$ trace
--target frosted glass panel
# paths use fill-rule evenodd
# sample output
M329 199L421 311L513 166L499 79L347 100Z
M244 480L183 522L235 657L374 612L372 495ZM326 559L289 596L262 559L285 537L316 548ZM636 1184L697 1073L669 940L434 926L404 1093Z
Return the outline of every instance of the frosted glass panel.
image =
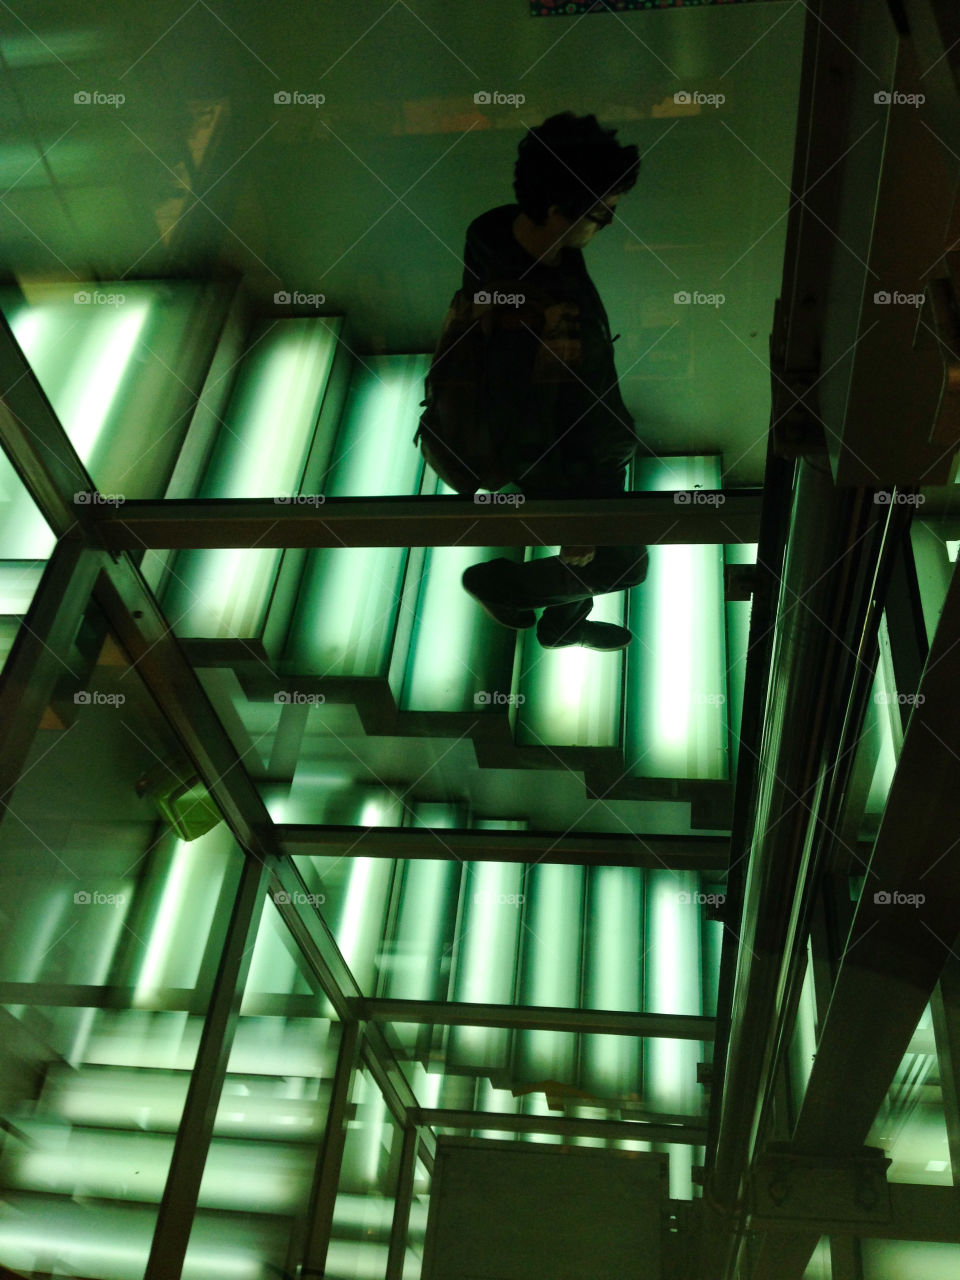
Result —
M860 1245L864 1280L937 1280L955 1280L960 1273L960 1244L890 1240L862 1239Z
M893 1161L887 1172L888 1181L934 1185L952 1185L952 1176L943 1100L931 1011L928 1005L922 1016L867 1140L867 1145L880 1146Z

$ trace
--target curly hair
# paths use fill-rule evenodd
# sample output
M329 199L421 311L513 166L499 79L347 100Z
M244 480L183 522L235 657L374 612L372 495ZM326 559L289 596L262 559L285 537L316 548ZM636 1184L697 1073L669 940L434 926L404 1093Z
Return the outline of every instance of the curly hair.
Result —
M636 183L640 162L637 145L622 146L615 141L616 130L603 128L593 114L579 117L568 111L549 117L537 128L529 129L519 145L514 171L514 194L523 212L537 223L545 222L551 205L557 205L564 215L574 221L610 195L630 190Z

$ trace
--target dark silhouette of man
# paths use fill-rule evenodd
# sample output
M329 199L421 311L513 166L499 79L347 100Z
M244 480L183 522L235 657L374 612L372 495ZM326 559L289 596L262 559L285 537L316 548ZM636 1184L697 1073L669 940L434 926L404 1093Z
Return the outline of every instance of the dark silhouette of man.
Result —
M538 336L530 330L515 332L492 352L491 385L515 405L517 396L530 411L521 414L526 425L503 442L513 483L530 498L606 497L622 494L630 461L639 443L631 417L621 399L606 311L585 267L582 251L613 218L621 196L635 185L639 164L638 147L618 145L614 130L601 128L594 115L579 117L567 112L551 117L521 140L514 172L515 204L493 208L473 221L467 230L462 287L472 294L494 281L515 280L560 302L574 302L579 309L581 358L551 420L545 422L530 381ZM546 649L578 644L598 651L624 649L633 637L627 628L588 619L594 596L635 586L646 577L648 560L646 547L562 547L560 555L518 564L502 556L467 568L462 579L465 589L502 625L520 630L537 625L537 639Z

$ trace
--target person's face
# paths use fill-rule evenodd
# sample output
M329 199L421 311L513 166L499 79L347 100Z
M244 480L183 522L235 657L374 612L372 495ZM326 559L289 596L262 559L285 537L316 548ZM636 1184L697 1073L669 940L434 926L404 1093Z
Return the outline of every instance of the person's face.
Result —
M559 243L565 246L581 249L590 243L596 233L611 222L620 197L619 193L608 196L577 220L571 220L561 213L558 206L551 206L548 217L555 225L560 236Z

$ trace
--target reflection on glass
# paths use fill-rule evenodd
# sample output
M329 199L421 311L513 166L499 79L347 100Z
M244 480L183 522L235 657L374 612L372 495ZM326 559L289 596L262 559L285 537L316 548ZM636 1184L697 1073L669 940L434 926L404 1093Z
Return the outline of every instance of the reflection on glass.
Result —
M335 427L320 415L334 357L339 319L332 325L312 318L267 322L255 333L243 362L200 488L201 497L271 497L282 503L319 498ZM181 636L269 638L286 633L296 585L281 568L289 562L298 578L303 556L263 547L242 549L220 548L179 552L163 592L164 607ZM284 431L277 433L277 421L283 421Z
M930 1005L927 1005L866 1141L867 1145L880 1146L893 1161L887 1171L889 1182L952 1185L952 1176L943 1099Z
M215 337L210 319L211 297L205 286L188 281L68 283L30 282L24 297L17 288L0 288L0 307L76 452L101 493L126 497L162 497L185 437L191 411Z
M803 1275L802 1280L832 1280L832 1267L830 1249L830 1241L828 1237L823 1237L818 1243Z
M651 546L648 575L644 583L629 593L629 627L640 640L628 648L625 723L627 763L638 776L721 779L729 777L723 570L723 548L718 544ZM682 491L695 503L698 489L713 490L720 485L720 459L715 457L680 457L636 460L633 490Z
M306 1230L311 1186L327 1119L340 1042L340 1027L331 1006L300 954L273 901L267 898L259 921L237 1027L200 1191L199 1208L192 1229L184 1274L190 1280L224 1280L237 1275L260 1277L267 1267L286 1268Z
M310 551L284 651L285 668L293 674L338 675L386 675L393 658L404 664L407 655L393 653L409 552L403 547L335 547ZM338 432L325 491L328 497L417 494L421 481L423 461L410 443L418 421L423 379L430 358L425 356L368 357L355 371Z
M544 649L537 640L533 628L520 633L522 648L518 690L523 699L516 707L516 740L521 745L616 747L620 745L623 652L601 653L576 645L554 650ZM596 597L590 616L591 620L623 625L626 592L612 592ZM560 547L537 547L527 550L527 560L544 559L559 553Z
M420 1280L422 1270L430 1192L432 1179L428 1170L421 1160L417 1159L415 1168L413 1198L411 1205L402 1276L402 1280Z
M32 601L55 542L54 536L25 486L4 452L0 449L0 669L4 665L22 621Z
M801 1107L812 1070L817 1046L817 1021L813 977L811 942L808 937L807 944L804 978L797 1010L797 1016L789 1052L789 1076L793 1115L797 1115Z
M368 1071L360 1069L354 1073L339 1187L334 1212L333 1234L327 1256L326 1280L370 1280L384 1275L389 1247L402 1143L402 1132L388 1110L382 1095Z
M925 1280L954 1280L960 1272L960 1244L880 1239L860 1239L863 1280L915 1280L920 1276Z
M3 924L0 941L0 1103L6 1134L0 1159L0 1260L21 1271L109 1280L141 1280L206 1011L212 979L242 866L242 854L223 823L191 843L182 842L136 789L142 773L179 754L168 728L97 609L91 604L67 659L68 670L45 716L0 827L0 856L4 865Z

